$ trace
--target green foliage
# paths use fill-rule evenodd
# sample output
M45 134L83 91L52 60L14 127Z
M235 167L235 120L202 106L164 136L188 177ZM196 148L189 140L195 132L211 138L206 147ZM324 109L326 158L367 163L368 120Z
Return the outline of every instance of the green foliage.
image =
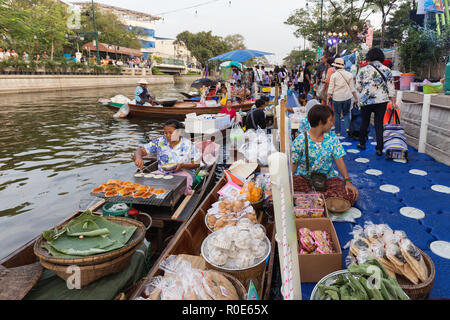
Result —
M163 75L166 73L161 72L157 67L152 67L152 74L155 75Z
M192 54L202 65L206 65L209 59L213 57L233 50L231 44L227 42L223 37L217 36L212 35L212 31L204 32L206 31L199 32L195 34L188 31L185 31L177 35L177 40L184 42L188 49ZM209 62L209 65L213 67L218 62Z
M190 70L188 70L187 73L187 75L201 75L201 72L197 72Z
M441 36L438 36L436 31L432 29L409 27L408 32L408 37L403 41L399 47L400 55L402 63L402 69L406 72L418 72L418 70L430 64L433 65L438 64L443 55L448 55L450 48L450 27L446 26L441 31Z
M143 34L143 30L140 28L134 28L130 30L124 25L114 13L102 9L98 6L94 5L95 9L96 27L100 34L98 37L99 42L136 49L141 49L142 45L138 39L138 34ZM90 16L82 15L81 20L81 33L88 32L94 32L94 26L91 12ZM94 34L84 34L85 40L84 42L89 42L96 39ZM92 8L90 2L85 6L84 11L89 10L90 13Z
M226 42L231 46L231 50L246 49L245 43L245 38L240 34L232 34L234 35L229 35L224 38L225 42Z
M291 26L295 27L294 35L299 38L304 36L308 41L312 42L314 47L320 46L325 43L325 39L329 32L333 32L342 33L347 32L355 47L359 41L356 34L361 31L364 23L363 13L367 12L367 5L365 1L360 3L356 0L344 0L339 2L330 0L328 3L323 3L322 25L321 22L321 3L310 4L308 8L297 9L292 13L284 23ZM320 39L320 34L322 28L322 39Z
M402 36L403 32L409 28L411 24L410 15L410 2L405 2L400 5L391 15L389 19L386 24L385 39L387 46L392 46L402 41Z
M301 64L303 59L306 62L314 62L316 59L316 54L317 53L312 50L292 50L288 56L283 59L285 65L289 67L296 67L296 66Z

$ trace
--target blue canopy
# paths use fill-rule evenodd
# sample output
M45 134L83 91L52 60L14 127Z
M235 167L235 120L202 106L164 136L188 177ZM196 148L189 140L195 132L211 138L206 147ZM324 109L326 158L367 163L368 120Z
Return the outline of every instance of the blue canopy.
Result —
M237 50L231 51L215 57L209 59L209 61L215 60L219 60L223 61L230 60L239 62L243 62L249 59L254 57L258 57L268 55L273 55L273 53L264 52L255 50L244 49L241 49Z

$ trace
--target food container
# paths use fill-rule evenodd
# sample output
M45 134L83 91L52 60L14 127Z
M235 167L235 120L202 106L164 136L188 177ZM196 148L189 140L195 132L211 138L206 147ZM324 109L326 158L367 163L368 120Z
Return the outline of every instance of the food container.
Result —
M341 274L347 276L349 272L348 270L340 270L329 274L324 277L319 281L318 281L313 290L310 297L310 300L320 300L319 297L319 292L318 288L319 284L328 285L332 285L338 278ZM359 278L359 276L358 275L354 275L354 277ZM408 294L405 293L408 297L409 298Z
M171 171L175 170L178 164L176 163L168 163L161 166L161 168L165 171Z
M339 241L334 226L330 219L326 218L317 218L313 219L296 219L296 230L305 227L313 231L319 230L320 231L325 231L329 234L331 238L333 253L327 254L298 254L301 282L317 282L326 275L332 272L342 269L342 253Z
M132 204L130 203L125 203L128 207L129 208L117 211L114 211L110 210L114 205L119 203L123 203L124 202L112 202L104 204L103 207L102 206L103 216L123 216L127 217L128 215L129 210L132 208Z
M343 198L335 197L331 197L326 199L326 201L327 207L330 212L335 214L339 214L343 213L347 211L351 208L351 203L347 200Z

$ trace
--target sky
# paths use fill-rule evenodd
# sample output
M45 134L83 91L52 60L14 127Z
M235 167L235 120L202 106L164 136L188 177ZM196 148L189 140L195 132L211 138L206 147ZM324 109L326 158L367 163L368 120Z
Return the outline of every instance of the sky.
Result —
M244 36L246 48L274 53L275 54L267 57L270 63L282 64L282 59L294 49L303 48L304 42L302 38L297 38L292 34L296 29L283 23L295 9L302 8L307 4L305 0L215 0L210 1L206 0L152 0L148 1L140 0L97 0L96 2L161 16L165 19L156 22L156 36L161 37L175 38L177 34L187 30L193 33L211 30L213 35L224 36L238 33ZM198 7L170 13L165 13L197 5L207 3Z

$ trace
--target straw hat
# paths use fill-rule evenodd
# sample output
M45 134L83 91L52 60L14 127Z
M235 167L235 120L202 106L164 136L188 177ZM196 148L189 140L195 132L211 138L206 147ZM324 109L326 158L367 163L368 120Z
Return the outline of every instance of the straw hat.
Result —
M148 82L143 78L139 80L138 83L139 84L148 84Z
M36 263L18 267L14 268L6 268L0 264L0 300L20 300L24 298L29 291L37 282L41 276L43 272L43 268L39 262Z
M345 63L343 59L341 58L336 58L333 64L331 65L336 67L339 68L345 68Z

